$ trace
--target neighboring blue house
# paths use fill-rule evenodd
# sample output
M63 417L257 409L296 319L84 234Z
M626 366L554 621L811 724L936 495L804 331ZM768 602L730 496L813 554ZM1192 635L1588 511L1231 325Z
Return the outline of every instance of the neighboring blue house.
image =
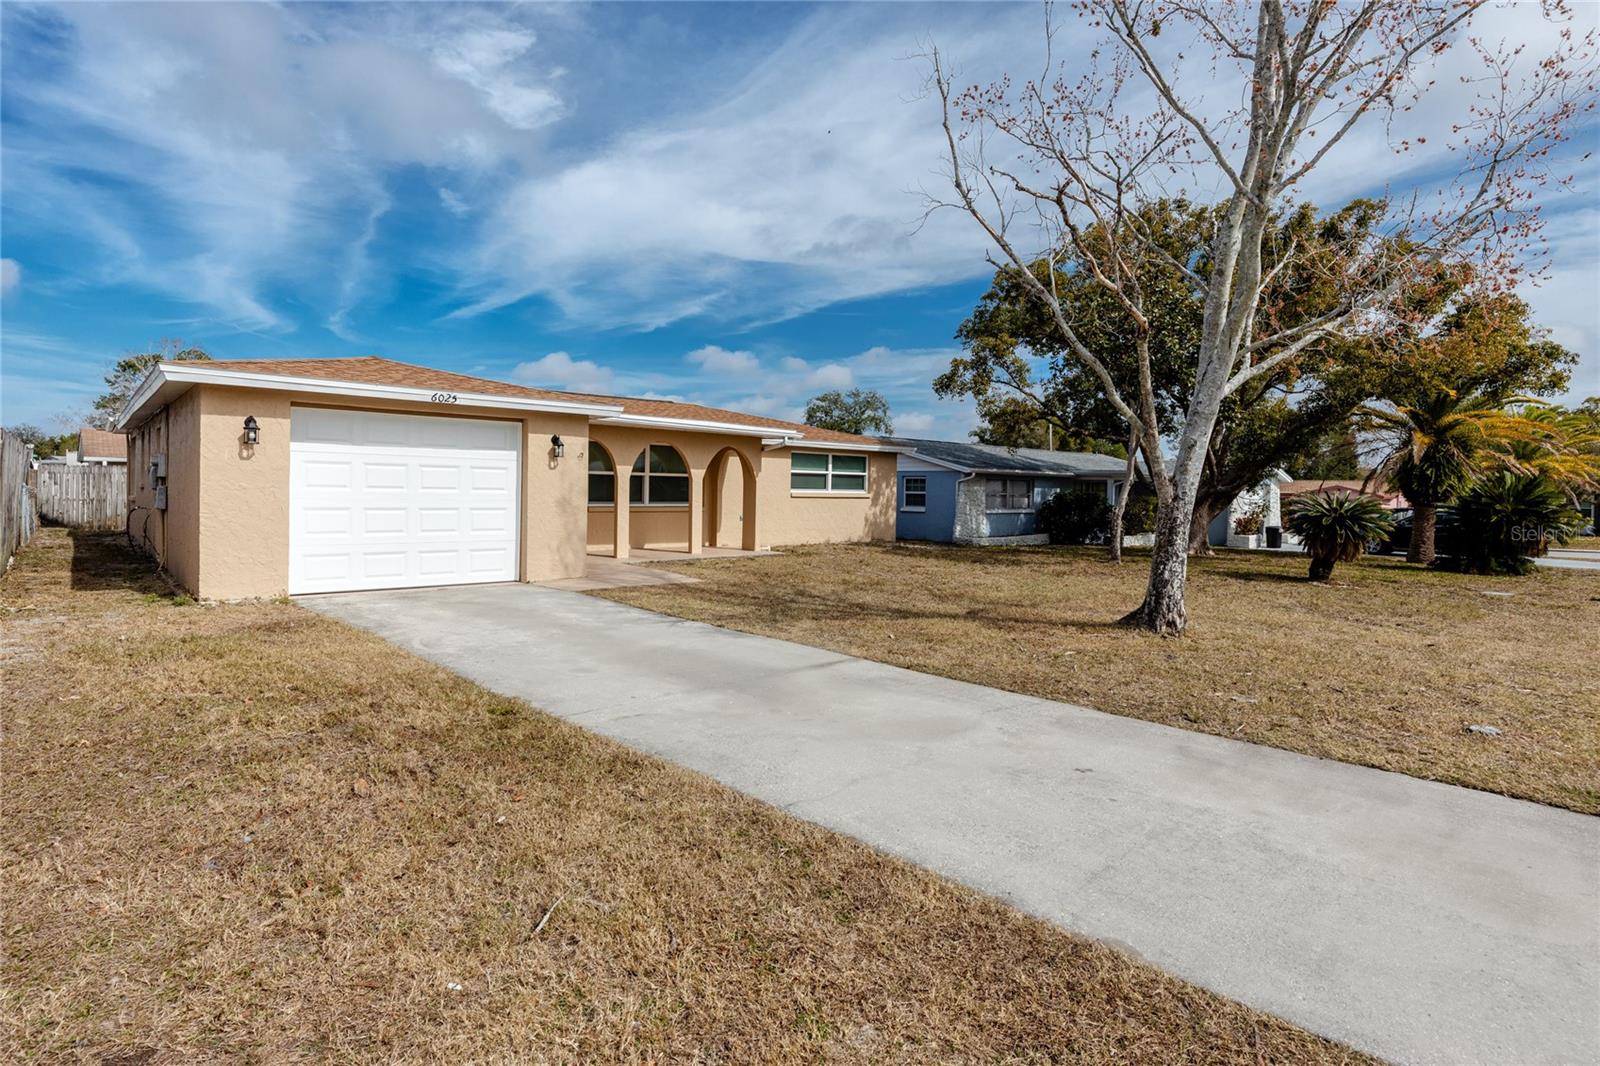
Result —
M1010 449L999 446L893 437L884 440L905 449L898 456L897 539L973 544L1045 543L1049 538L1038 527L1037 508L1061 489L1092 487L1105 493L1108 502L1114 502L1124 480L1126 461L1102 454L1031 449Z

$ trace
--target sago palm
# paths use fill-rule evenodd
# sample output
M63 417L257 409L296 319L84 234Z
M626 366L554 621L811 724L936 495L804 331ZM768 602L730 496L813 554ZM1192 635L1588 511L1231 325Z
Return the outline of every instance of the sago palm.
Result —
M1480 573L1524 573L1533 567L1532 558L1544 554L1551 542L1564 543L1575 533L1582 516L1567 506L1561 490L1547 477L1503 471L1482 477L1461 497L1457 509L1463 550L1455 562L1459 569Z
M1390 515L1370 496L1333 492L1312 492L1296 497L1290 506L1286 523L1288 530L1300 538L1311 557L1309 577L1315 581L1324 581L1330 577L1337 562L1354 560L1362 554L1367 544L1385 537L1392 527Z

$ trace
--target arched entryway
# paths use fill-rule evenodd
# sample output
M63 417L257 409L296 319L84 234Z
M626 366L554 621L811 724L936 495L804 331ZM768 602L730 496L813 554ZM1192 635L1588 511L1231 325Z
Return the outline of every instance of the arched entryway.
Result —
M615 462L611 453L601 442L590 440L588 451L587 550L589 554L617 555L617 500Z
M711 461L704 476L704 491L703 544L707 547L738 548L754 551L757 545L755 511L757 501L755 472L747 457L737 449L729 447L722 450Z

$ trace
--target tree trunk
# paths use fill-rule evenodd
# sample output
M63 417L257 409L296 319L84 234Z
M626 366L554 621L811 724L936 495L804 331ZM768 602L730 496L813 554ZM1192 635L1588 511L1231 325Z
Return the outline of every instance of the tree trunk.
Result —
M1124 519L1127 502L1133 488L1137 465L1138 445L1137 431L1131 431L1128 442L1128 457L1122 489L1118 495L1113 509L1111 523L1110 561L1121 564Z
M1214 337L1202 343L1197 375L1170 479L1164 487L1157 476L1159 508L1149 580L1144 603L1122 619L1124 624L1144 628L1163 635L1181 635L1188 624L1185 600L1189 540L1208 447L1217 422L1232 361L1225 346L1218 346ZM1145 435L1141 445L1148 459L1160 446L1160 441ZM1208 295L1207 321L1211 320L1219 295L1215 288ZM1143 390L1142 401L1153 407L1148 390Z
M1188 537L1189 507L1179 505L1179 494L1175 494L1173 500L1158 513L1150 574L1145 598L1140 607L1123 618L1122 624L1147 629L1162 635L1177 635L1184 631L1187 621L1185 597L1188 554Z
M1325 558L1313 556L1310 563L1309 579L1313 581L1325 581L1330 578L1336 561L1332 558Z
M1435 537L1437 505L1432 503L1424 504L1413 501L1413 520L1412 531L1407 553L1408 561L1418 563L1431 563L1435 557Z
M1208 496L1197 501L1190 524L1188 550L1191 555L1204 556L1214 556L1215 552L1209 542L1209 526L1226 505Z

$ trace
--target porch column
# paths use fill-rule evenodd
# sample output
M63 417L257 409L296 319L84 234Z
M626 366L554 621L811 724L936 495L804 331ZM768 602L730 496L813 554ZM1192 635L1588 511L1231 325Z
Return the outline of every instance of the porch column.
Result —
M691 465L689 469L688 538L687 552L691 555L703 555L705 489L704 484L707 471L704 467L697 468Z
M743 509L741 527L742 540L741 545L744 550L751 551L758 550L761 544L758 533L758 500L756 468L746 459L741 456L737 460L739 464L743 493Z
M631 467L625 467L618 461L614 474L615 479L614 498L614 558L625 559L629 557L630 534L630 498L629 494L631 473Z

